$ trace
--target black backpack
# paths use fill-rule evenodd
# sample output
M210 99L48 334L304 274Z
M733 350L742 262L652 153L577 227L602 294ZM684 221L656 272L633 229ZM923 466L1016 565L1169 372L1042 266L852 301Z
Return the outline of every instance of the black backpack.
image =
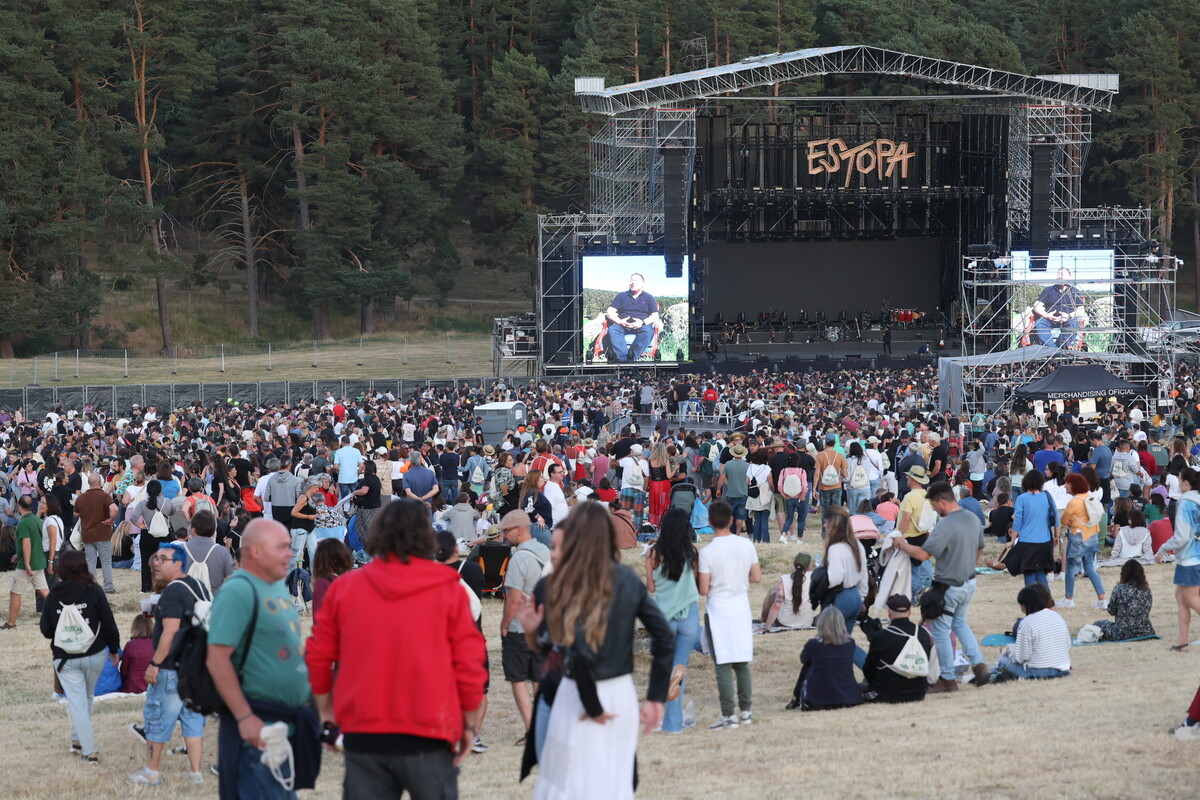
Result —
M187 628L178 635L174 643L175 663L178 676L178 692L185 705L191 710L206 716L224 710L225 704L218 691L207 666L208 632L203 626L195 625ZM256 588L250 583L253 595L253 609L250 623L244 636L244 646L242 656L236 669L240 679L251 644L258 616L259 604Z

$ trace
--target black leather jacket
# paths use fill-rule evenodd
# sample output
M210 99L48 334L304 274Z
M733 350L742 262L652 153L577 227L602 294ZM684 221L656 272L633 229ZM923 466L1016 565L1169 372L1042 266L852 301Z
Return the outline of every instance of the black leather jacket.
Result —
M641 620L650 636L652 661L646 700L666 702L674 656L674 634L657 603L650 595L645 585L628 566L614 564L613 592L605 638L599 650L592 652L579 636L567 659L566 674L574 679L579 671L586 670L592 680L597 682L632 673L634 665L633 650L635 627L635 620Z

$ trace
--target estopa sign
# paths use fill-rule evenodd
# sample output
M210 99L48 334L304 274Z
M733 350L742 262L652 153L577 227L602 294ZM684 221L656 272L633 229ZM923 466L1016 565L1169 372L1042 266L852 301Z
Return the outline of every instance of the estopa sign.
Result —
M909 162L916 154L911 151L907 142L898 142L888 139L879 139L851 147L843 139L810 140L807 144L808 151L807 158L809 175L844 173L843 188L848 188L853 174L867 175L874 173L881 179L890 178L899 166L901 178L907 179Z

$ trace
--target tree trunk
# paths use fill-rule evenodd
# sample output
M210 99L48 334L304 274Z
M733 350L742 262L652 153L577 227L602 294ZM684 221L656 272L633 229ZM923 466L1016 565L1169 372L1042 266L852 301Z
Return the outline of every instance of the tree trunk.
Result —
M1200 166L1193 166L1191 180L1194 209L1193 213L1192 228L1193 250L1192 255L1195 280L1194 291L1195 309L1200 310Z
M360 303L360 334L372 334L375 330L375 302L373 299L364 301Z
M241 216L243 259L246 269L247 305L247 321L250 336L259 338L259 292L253 231L249 200L248 183L244 169L240 164L237 168L238 176L238 186Z
M329 341L331 338L329 320L329 309L327 304L313 305L313 311L314 339L318 341Z
M298 206L300 229L305 231L311 227L310 205L304 193L308 187L304 170L304 145L298 125L294 123L292 129L297 189L299 193ZM325 341L330 339L328 305L313 305L313 338L318 341ZM306 247L302 254L306 266L312 258L311 250ZM298 112L298 108L294 106L293 111Z
M0 336L0 359L14 359L14 354L13 343L10 337L6 336Z
M151 83L155 78L146 73L150 57L148 45L143 41L136 44L126 33L135 87L134 99L134 111L139 139L138 168L144 189L143 198L148 211L154 204L154 177L148 154L149 142L155 125L153 115L157 105L157 97L151 97ZM155 279L159 321L163 345L160 354L169 355L174 351L174 344L167 305L165 278L161 274L163 265L160 259L155 265ZM149 229L149 236L156 255L161 256L167 255L168 251L162 220L160 216L152 220ZM146 21L141 4L136 2L134 9L136 16L136 31L144 37L146 33Z

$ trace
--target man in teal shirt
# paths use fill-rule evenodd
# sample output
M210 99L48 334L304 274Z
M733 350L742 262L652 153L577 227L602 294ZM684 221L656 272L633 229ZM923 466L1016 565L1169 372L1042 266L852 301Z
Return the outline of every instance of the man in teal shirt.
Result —
M259 518L249 524L242 538L241 569L228 578L216 596L211 610L207 667L224 702L218 743L220 770L220 798L229 799L253 797L268 800L294 800L295 790L285 790L261 761L263 726L278 721L287 722L295 756L294 789L313 788L320 761L319 724L311 699L307 668L302 653L300 620L284 582L292 560L291 535L279 522Z
M16 566L11 584L8 620L0 629L14 629L20 612L22 596L31 584L39 596L44 599L48 593L48 586L46 577L47 561L42 545L42 522L34 513L34 502L31 496L23 495L18 502L20 518L16 531L16 555L12 558Z

